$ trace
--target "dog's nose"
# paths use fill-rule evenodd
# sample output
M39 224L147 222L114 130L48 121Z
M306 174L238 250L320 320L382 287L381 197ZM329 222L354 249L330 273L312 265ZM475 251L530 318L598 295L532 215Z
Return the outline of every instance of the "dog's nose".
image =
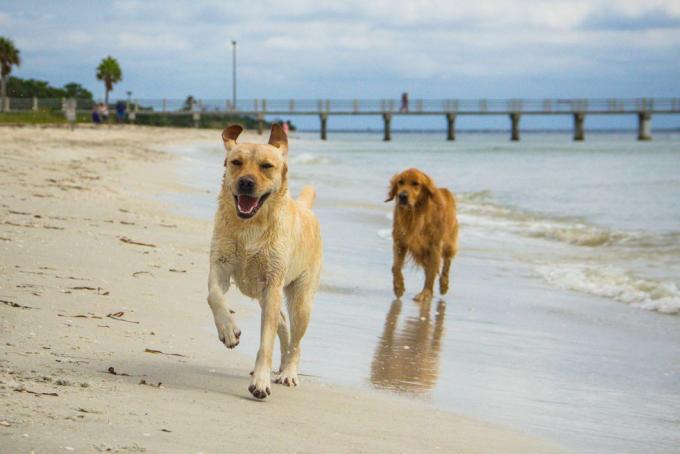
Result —
M238 179L238 189L239 193L249 194L253 192L255 188L255 181L253 177L249 176L244 176Z
M400 203L404 204L408 202L408 195L406 192L402 192L398 194L399 200Z

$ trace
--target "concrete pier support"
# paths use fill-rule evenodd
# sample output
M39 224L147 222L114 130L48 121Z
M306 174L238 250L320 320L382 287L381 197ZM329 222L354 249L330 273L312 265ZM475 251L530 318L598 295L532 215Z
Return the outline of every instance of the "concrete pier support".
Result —
M455 139L455 125L456 115L451 113L446 114L447 124L447 141L454 141Z
M386 141L391 141L391 127L392 113L388 112L384 113L383 112L384 130L384 136L383 140Z
M264 118L262 114L258 114L257 118L258 130L258 134L261 135L263 134L264 130Z
M321 113L319 116L321 125L320 132L320 136L321 140L327 140L327 128L328 114L326 113Z
M651 112L638 112L638 140L652 140L651 131Z
M511 124L512 124L511 129L511 141L519 141L520 139L519 126L521 116L520 114L515 112L510 114Z
M584 128L585 114L586 113L578 112L573 114L574 124L574 132L573 141L583 141L585 138Z

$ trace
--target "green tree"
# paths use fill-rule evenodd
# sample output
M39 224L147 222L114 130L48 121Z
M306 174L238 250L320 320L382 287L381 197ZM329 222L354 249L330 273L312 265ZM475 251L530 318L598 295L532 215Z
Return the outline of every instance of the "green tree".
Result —
M81 85L72 81L71 83L65 84L63 88L67 97L71 98L80 99L92 99L93 97L92 93Z
M108 106L109 92L113 90L114 85L122 80L122 71L116 59L110 56L103 59L97 68L96 76L97 80L103 81L105 85L105 102Z
M0 95L2 103L0 110L4 110L5 106L6 88L6 82L12 69L12 66L19 66L21 62L19 50L15 47L13 42L9 38L0 37Z

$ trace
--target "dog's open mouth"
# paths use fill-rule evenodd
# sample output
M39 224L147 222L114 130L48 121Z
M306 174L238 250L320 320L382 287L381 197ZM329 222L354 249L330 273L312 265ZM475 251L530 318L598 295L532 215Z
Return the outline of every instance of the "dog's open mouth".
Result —
M234 196L236 203L237 212L239 217L245 219L253 217L257 212L264 202L268 197L271 193L267 193L259 197L260 198L247 195L242 194Z

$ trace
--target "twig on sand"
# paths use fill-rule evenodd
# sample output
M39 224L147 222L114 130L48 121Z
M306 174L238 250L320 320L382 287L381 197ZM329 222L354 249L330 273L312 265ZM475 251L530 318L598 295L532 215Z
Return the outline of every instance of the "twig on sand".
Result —
M82 286L77 286L73 287L67 287L71 290L83 290L96 291L98 295L106 296L110 294L110 292L105 290L100 287Z
M122 237L121 236L120 241L127 244L137 245L147 247L155 248L157 247L155 244L139 242L126 237Z
M166 353L159 350L151 349L147 348L146 347L145 352L155 354L161 354L171 356L187 357L186 355L174 353Z
M138 321L134 321L123 319L122 317L125 313L121 311L113 313L107 314L107 317L116 320L130 323L139 324L139 322Z
M46 396L53 396L57 397L59 396L57 393L53 392L50 393L46 392L38 392L29 390L22 387L18 388L14 388L14 391L23 393L27 393L39 396L45 395Z
M35 309L32 307L26 306L13 302L14 301L4 300L0 299L0 303L7 305L14 308L29 309Z
M113 375L122 376L130 376L130 375L126 373L122 373L115 371L114 367L112 366L110 366L107 370L108 373Z

